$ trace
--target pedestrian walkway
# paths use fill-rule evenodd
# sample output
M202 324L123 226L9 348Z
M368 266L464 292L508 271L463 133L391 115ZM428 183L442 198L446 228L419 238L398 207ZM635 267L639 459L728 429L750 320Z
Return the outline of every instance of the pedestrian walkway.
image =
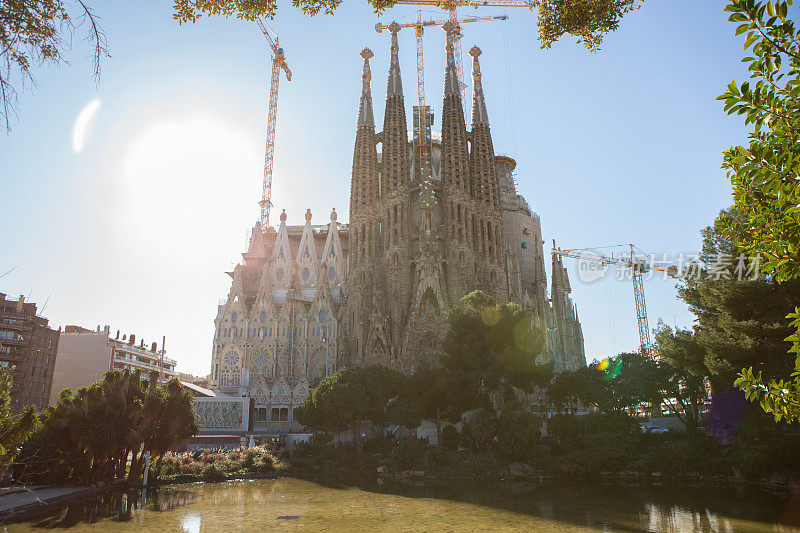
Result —
M9 519L17 512L27 512L39 505L46 505L73 498L83 493L90 493L97 489L82 487L25 486L0 487L0 522Z

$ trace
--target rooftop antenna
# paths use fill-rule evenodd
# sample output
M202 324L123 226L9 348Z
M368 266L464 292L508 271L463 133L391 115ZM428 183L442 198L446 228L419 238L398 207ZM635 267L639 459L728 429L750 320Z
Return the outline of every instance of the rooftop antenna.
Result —
M19 266L14 266L9 270L1 275L0 274L0 278L1 278L9 274L15 270Z

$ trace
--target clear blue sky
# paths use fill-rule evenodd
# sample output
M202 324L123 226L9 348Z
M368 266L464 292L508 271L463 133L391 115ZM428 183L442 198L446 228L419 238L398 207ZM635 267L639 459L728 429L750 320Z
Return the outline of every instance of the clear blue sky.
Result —
M76 37L68 66L38 68L36 89L22 96L19 117L12 134L0 136L0 182L2 189L0 273L18 267L0 280L0 290L14 297L22 293L41 304L51 296L44 314L54 326L108 324L150 342L166 334L168 354L179 361L179 370L208 373L217 300L227 295L230 279L224 274L241 256L249 229L258 217L270 60L264 38L254 25L220 18L182 27L172 20L169 0L131 2L93 2L108 36L112 58L105 60L100 84L92 81L88 47ZM699 231L730 203L730 186L720 166L722 149L745 141L746 129L738 119L727 118L715 98L732 78L743 78L742 41L734 37L721 0L647 0L640 10L629 15L595 55L567 38L548 51L538 48L534 14L522 8L462 10L464 14L509 14L509 22L464 25L463 49L480 45L484 86L496 151L516 158L520 189L541 217L547 254L553 237L564 248L579 248L631 242L650 252L694 252L700 247ZM382 121L388 59L388 35L374 32L374 23L416 19L411 6L396 7L378 18L364 1L344 2L334 17L307 18L283 0L273 26L279 34L295 78L281 81L273 199L278 211L286 207L290 223L302 223L306 207L312 209L315 223L325 223L332 206L346 219L363 47L371 47L376 121ZM610 280L588 285L578 283L575 263L568 264L585 335L587 360L637 348L638 339L631 283ZM653 278L646 285L650 321L689 326L693 317L676 297L673 284ZM440 123L444 52L443 31L432 27L425 34L427 99L436 114L434 128ZM416 96L414 31L400 32L400 52L408 114ZM80 111L96 97L103 103L85 137L85 150L73 152L73 126Z

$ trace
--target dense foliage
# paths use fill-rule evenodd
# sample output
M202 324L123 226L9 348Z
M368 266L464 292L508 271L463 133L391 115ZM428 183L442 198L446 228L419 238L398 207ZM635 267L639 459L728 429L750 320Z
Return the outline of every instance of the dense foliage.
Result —
M745 35L745 49L752 54L742 60L748 66L753 83L732 81L724 94L720 96L728 113L742 115L752 128L749 147L735 146L724 152L724 165L732 182L736 208L747 217L747 234L739 234L738 246L752 255L761 254L764 260L762 268L780 281L798 277L800 273L800 196L796 180L800 167L797 146L800 136L800 36L788 14L792 0L782 1L730 0L725 9L731 13L729 20L737 24L736 35Z
M0 480L10 467L20 446L33 430L35 426L37 418L33 407L29 406L23 412L15 414L11 412L11 400L12 378L6 368L0 366Z
M788 374L793 364L786 353L789 346L784 339L792 333L786 317L800 302L800 280L788 280L779 283L774 277L765 277L757 272L757 260L748 258L730 235L733 230L742 235L746 230L746 218L735 208L721 213L714 225L703 230L703 245L700 259L705 266L695 275L688 276L678 288L679 295L688 305L697 318L698 326L692 338L701 350L694 352L689 351L676 363L708 376L715 391L729 388L740 370L745 367L752 367L769 379Z
M317 430L336 432L348 430L352 432L356 449L359 455L362 451L362 433L366 421L379 426L386 422L391 411L390 401L399 395L402 382L401 375L395 371L382 366L356 367L344 369L331 376L324 379L310 392L303 405L294 410L296 420L304 425Z
M81 484L124 478L135 480L141 476L147 450L156 462L170 450L183 444L198 431L191 396L174 378L162 386L157 386L155 372L145 381L139 372L110 371L106 373L102 381L73 392L66 390L62 392L59 402L44 413L40 424L23 446L17 461L23 466L22 477L28 481L49 483L68 481Z
M536 364L536 358L541 352L544 345L544 333L532 323L531 315L523 311L515 304L498 305L492 298L480 291L474 291L461 299L450 311L448 317L449 328L444 341L445 356L441 364L453 378L458 396L452 399L462 411L491 405L501 411L505 401L515 398L514 387L531 392L537 385L547 384L552 376L552 367Z
M239 448L231 450L221 450L217 451L205 450L194 452L168 452L153 467L152 475L160 482L181 482L192 480L221 481L232 475L250 475L254 474L269 475L275 475L286 469L287 465L268 448L263 446L257 446L250 448Z
M729 20L737 24L736 35L745 35L745 48L752 54L742 59L748 66L753 83L732 81L724 94L719 97L728 113L744 116L746 124L752 124L749 146L732 147L724 153L724 166L732 183L736 209L746 216L746 231L742 232L736 223L730 233L739 247L751 254L759 254L763 260L762 269L777 282L800 278L800 189L797 185L797 177L800 172L800 155L797 150L800 139L800 34L788 15L792 0L781 1L731 0L725 8L731 13ZM771 378L758 368L748 367L741 372L736 382L750 400L758 401L763 409L779 420L793 421L800 420L800 308L795 308L788 316L795 331L787 340L793 343L790 353L797 355L791 376Z
M543 47L549 47L563 36L568 34L574 36L590 50L597 50L601 44L604 35L617 29L621 18L627 13L640 7L643 0L531 0L526 3L530 9L538 13L539 34ZM203 15L232 17L252 21L260 17L273 19L277 12L277 0L255 0L251 1L233 0L174 0L174 18L180 22L194 22ZM332 15L340 4L342 0L292 0L292 5L307 14L313 16L321 13ZM397 4L397 0L366 0L377 13L381 13ZM456 5L468 3L455 0Z

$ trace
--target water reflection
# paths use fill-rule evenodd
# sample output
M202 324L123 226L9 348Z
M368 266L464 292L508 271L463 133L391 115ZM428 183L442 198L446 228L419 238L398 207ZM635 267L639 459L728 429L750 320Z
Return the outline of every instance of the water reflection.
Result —
M208 484L192 484L142 492L111 495L88 504L67 507L49 517L28 523L8 526L9 533L49 528L70 528L74 531L94 531L175 530L196 533L221 530L252 531L323 529L330 531L376 530L408 531L451 530L479 530L496 531L517 529L563 531L578 531L586 528L619 531L785 531L800 524L797 501L784 496L743 488L697 488L590 482L497 483L425 482L404 483L397 480L350 481L341 479L279 479Z

